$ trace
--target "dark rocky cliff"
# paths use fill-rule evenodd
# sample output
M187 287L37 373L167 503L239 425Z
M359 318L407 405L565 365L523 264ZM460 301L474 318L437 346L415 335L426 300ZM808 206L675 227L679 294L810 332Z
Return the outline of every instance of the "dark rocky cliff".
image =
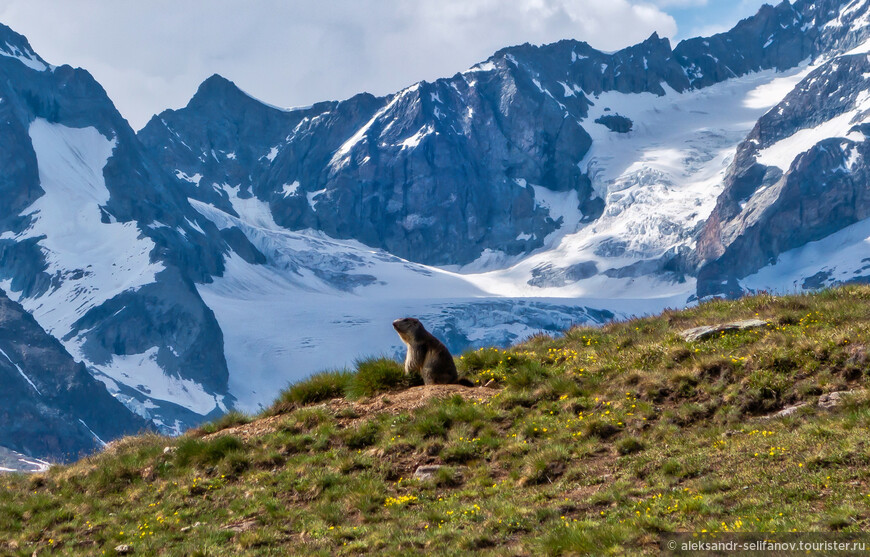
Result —
M108 393L104 384L92 377L83 364L75 361L58 341L44 331L30 314L0 291L0 378L4 387L0 390L0 445L25 454L58 461L67 461L101 448L104 443L125 435L134 434L154 426L130 411Z

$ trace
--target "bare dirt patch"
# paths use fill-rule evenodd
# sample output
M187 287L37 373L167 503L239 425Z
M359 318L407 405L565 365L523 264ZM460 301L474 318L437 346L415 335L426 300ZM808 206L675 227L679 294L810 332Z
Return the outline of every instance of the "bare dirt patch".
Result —
M374 415L383 413L394 414L413 411L427 405L432 399L443 399L458 395L469 401L485 402L501 390L484 387L469 387L452 385L435 385L411 387L405 390L385 393L355 401L338 398L316 405L309 406L309 408L323 408L336 417L337 421L345 427L370 418ZM223 435L233 435L245 441L253 439L276 430L285 419L287 415L277 415L232 427L207 435L204 439L209 439Z

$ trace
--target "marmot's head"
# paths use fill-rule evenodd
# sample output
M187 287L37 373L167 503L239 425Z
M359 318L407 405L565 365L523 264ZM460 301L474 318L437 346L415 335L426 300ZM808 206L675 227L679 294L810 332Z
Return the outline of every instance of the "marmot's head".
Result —
M402 339L408 341L413 340L419 331L425 330L422 324L417 318L406 317L393 321L392 325Z

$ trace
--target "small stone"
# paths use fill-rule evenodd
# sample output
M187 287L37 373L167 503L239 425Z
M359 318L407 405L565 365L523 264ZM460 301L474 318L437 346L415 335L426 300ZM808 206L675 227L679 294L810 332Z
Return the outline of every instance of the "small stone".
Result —
M855 394L854 391L838 391L821 395L818 401L818 406L821 408L828 409L840 406L845 401L845 397L849 395Z
M746 330L764 327L768 325L768 322L757 319L746 320L738 321L717 325L697 327L679 332L679 334L688 342L703 340L724 332L732 332L742 330Z
M191 526L184 527L179 531L184 532L185 532L197 527L198 527L202 524L199 521L197 522Z
M257 518L249 518L245 519L225 524L226 525L221 526L221 529L226 530L230 530L236 532L242 532L253 529L257 526L258 522Z
M122 555L128 554L132 553L132 546L128 544L123 544L116 546L114 549L117 554Z
M168 446L164 447L163 452L164 455L171 454L175 453L177 451L177 447L171 446Z
M785 408L771 415L767 416L769 418L777 418L789 416L793 414L798 410L803 407L808 406L808 403L800 403Z
M440 465L424 465L418 467L414 473L413 477L420 480L427 480L433 478L438 471L444 466Z
M152 466L146 466L140 473L143 480L148 481L152 481L155 479L156 475Z
M849 355L847 359L847 363L858 366L863 366L867 364L868 360L868 356L866 348L862 345L851 345L847 351Z

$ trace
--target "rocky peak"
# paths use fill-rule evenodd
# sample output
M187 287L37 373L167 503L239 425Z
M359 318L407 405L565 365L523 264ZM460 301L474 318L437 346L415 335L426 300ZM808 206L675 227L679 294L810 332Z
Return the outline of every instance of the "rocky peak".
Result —
M625 93L653 92L660 95L665 93L660 83L667 83L676 90L684 90L688 86L681 68L673 62L669 40L654 33L643 42L612 53L602 52L581 41L567 40L540 46L526 44L499 50L488 62L493 62L504 59L516 61L518 65L528 71L562 102L564 98L587 95L596 95L606 91L617 91Z
M136 388L149 381L137 377L143 361L157 376L166 371L168 381L187 382L188 391L195 384L217 395L215 401L227 393L227 374L219 326L195 290L194 281L206 282L223 272L223 253L229 249L212 223L195 211L158 163L150 157L100 85L87 71L65 65L44 71L23 59L36 60L21 41L14 44L19 60L0 55L0 142L7 147L1 157L0 197L9 203L0 203L0 277L12 297L64 343L64 348L84 361L94 373L115 373L111 391L145 414L157 417L159 404L175 402L148 396L151 387ZM165 423L196 423L197 416L174 410Z
M814 47L815 55L834 55L845 52L864 42L870 35L870 18L870 0L797 0L794 5L796 10L803 14L805 22L816 30L816 37Z
M195 110L212 112L217 111L221 112L226 111L232 114L237 114L252 110L260 112L269 112L282 113L286 111L268 105L257 100L242 90L232 81L218 74L214 74L201 83L186 107Z
M14 31L6 25L0 24L0 55L17 59L28 67L40 71L48 70L50 67L31 47L26 37Z
M844 11L832 0L823 8L801 3L766 6L725 33L681 42L673 51L669 40L654 33L640 43L612 53L600 52L584 42L569 39L542 46L526 44L501 49L487 60L449 78L419 83L382 99L363 94L338 103L321 103L305 110L283 111L255 101L228 80L216 74L205 81L185 109L163 112L139 133L139 138L170 172L179 177L178 187L188 195L235 215L228 188L241 198L253 196L267 203L276 223L292 230L312 228L338 238L351 238L411 260L432 264L466 264L488 249L519 255L542 247L544 238L560 227L580 224L560 222L557 212L543 209L545 191L577 192L577 206L584 222L595 220L603 208L577 164L587 154L591 141L583 122L596 98L605 92L666 94L667 88L682 92L768 68L789 69L820 50L818 27ZM451 253L432 247L446 244L458 247ZM616 129L632 129L624 121Z
M744 75L749 72L773 68L782 70L792 67L814 54L813 44L818 33L815 27L806 24L805 16L786 0L775 7L765 4L754 16L744 19L729 31L704 38L694 38L682 41L674 50L674 56L685 69L692 87L704 87L732 77Z

